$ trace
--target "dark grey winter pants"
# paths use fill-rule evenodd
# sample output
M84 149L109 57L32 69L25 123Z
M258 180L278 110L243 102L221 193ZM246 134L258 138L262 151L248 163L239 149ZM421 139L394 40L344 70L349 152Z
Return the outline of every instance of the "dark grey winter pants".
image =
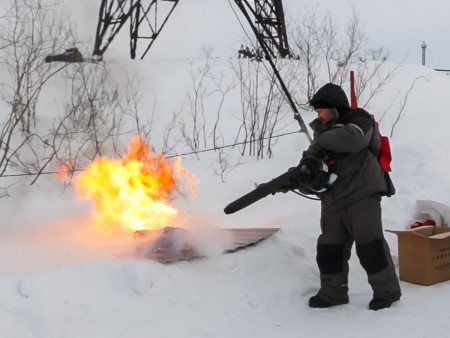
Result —
M328 207L322 203L321 222L322 234L318 237L317 252L317 261L320 272L321 284L319 295L324 299L334 304L348 303L348 261L350 257L353 241L356 246L356 252L363 267L367 273L369 282L373 291L373 297L389 299L395 301L399 299L401 295L399 283L388 245L384 238L381 219L381 197L377 194L362 199L339 208Z

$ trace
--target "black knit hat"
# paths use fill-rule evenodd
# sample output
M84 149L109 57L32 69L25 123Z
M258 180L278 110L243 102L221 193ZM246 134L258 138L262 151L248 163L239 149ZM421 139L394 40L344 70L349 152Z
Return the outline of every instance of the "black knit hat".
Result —
M310 101L310 105L314 107L314 109L327 108L336 108L340 112L347 112L350 108L347 96L341 87L337 85L331 83L327 83L316 92L313 96Z
M315 103L310 105L313 106L314 109L333 108L337 107L336 106L328 102L324 101L315 101L313 102Z

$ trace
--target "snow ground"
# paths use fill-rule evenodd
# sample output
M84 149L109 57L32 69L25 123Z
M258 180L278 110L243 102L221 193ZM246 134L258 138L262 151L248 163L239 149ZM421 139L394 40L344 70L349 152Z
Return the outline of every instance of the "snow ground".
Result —
M291 135L279 140L274 159L256 160L248 157L226 177L226 183L222 183L219 176L211 174L216 154L203 154L200 160L185 156L182 164L201 179L196 197L174 201L185 213L186 221L200 227L281 227L280 231L256 246L230 254L222 254L212 250L209 257L189 262L162 264L136 257L132 240L126 237L107 237L89 230L89 205L76 199L74 191L69 187L63 194L60 184L54 177L48 177L37 187L16 187L13 198L0 200L0 337L4 338L193 337L347 337L351 335L369 337L447 337L450 327L447 312L450 289L449 281L428 287L401 282L403 298L389 309L375 312L366 309L372 294L365 275L354 254L351 260L350 287L351 304L330 309L318 310L307 307L307 299L316 292L319 283L315 257L316 239L319 233L319 204L290 194L270 196L235 214L227 216L221 212L226 204L252 189L255 181L260 183L273 178L298 162L301 150L306 144L303 135ZM391 140L394 157L392 177L397 189L397 195L383 201L383 219L385 229L405 229L413 219L417 200L431 200L450 205L448 109L442 102L450 91L450 77L421 66L403 65L389 86L389 90L372 104L372 112L380 111L388 96L404 93L413 79L423 76L412 92L405 114L400 121ZM175 93L168 89L171 81L182 77L189 67L185 61L143 61L134 66L142 74L148 72L147 85L153 89L161 107L168 110ZM397 240L395 234L385 233L394 259L398 263ZM387 129L393 122L387 117L382 126Z

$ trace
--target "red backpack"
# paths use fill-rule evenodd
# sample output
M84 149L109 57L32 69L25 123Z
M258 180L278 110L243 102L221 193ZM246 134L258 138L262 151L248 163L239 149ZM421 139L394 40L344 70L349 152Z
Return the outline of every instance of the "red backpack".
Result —
M375 126L380 138L380 151L378 156L378 160L381 166L385 172L391 172L391 163L392 159L389 138L380 134L378 121L377 123L375 120L374 114L372 116ZM351 106L352 110L357 108L357 99L355 91L354 80L354 73L352 70L350 73L351 97Z
M384 171L389 172L391 171L391 165L392 158L389 139L388 137L382 135L379 131L379 129L378 122L376 122L373 115L371 116L374 120L377 132L378 132L380 139L380 152L378 156L378 160L380 164Z

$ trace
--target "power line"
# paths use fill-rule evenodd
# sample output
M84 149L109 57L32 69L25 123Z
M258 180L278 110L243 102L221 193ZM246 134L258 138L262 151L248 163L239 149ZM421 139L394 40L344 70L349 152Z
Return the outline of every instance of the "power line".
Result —
M190 152L183 153L172 155L165 156L166 158L170 158L183 157L195 154L203 153L223 149L235 147L240 145L244 145L252 142L256 142L269 139L278 138L285 136L292 135L292 134L303 133L300 131L295 131L276 135L263 137L258 139L250 140L239 142L233 144L220 146L199 150L194 150ZM7 174L0 176L0 178L23 177L29 176L44 175L57 174L61 172L60 170L56 171L48 171L32 173L11 174ZM75 168L70 171L77 172L82 171L87 168Z

